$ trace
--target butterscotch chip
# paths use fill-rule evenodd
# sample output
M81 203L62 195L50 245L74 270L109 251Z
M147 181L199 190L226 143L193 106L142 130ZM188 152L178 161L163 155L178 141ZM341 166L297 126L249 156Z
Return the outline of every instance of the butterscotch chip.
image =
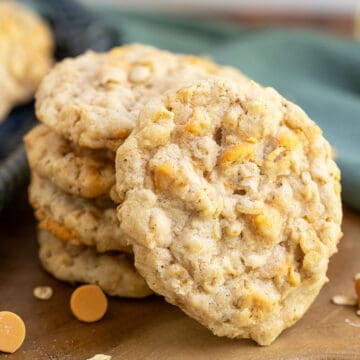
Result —
M241 84L217 77L195 82L190 86L167 92L146 104L139 115L139 121L132 133L118 149L116 157L116 191L123 202L118 208L119 224L133 246L136 267L152 289L220 336L235 338L251 338L262 345L268 345L285 329L301 318L327 280L326 274L329 258L337 249L337 244L342 234L340 225L342 216L339 182L340 173L331 156L331 149L318 127L299 107L284 98L273 89L262 87L253 82Z
M100 253L92 247L72 245L58 239L48 232L44 230L39 230L38 234L39 250L39 258L44 268L56 278L62 281L73 283L98 284L108 295L132 298L142 298L151 295L152 293L145 281L135 269L132 255L119 252Z
M6 311L0 311L0 351L9 353L13 353L20 348L25 338L26 331L24 322L18 315L12 312Z
M360 277L356 276L355 279L355 289L357 297L358 303L358 307L360 310Z
M68 194L57 187L53 183L46 179L42 178L33 171L32 176L32 180L29 189L29 199L31 204L35 210L35 215L39 222L39 227L50 232L60 239L68 243L80 245L95 246L98 252L103 252L113 250L130 252L131 251L127 243L127 235L125 236L120 228L116 214L116 209L114 203L108 198L86 199Z
M101 319L105 314L107 310L108 304L107 298L100 287L96 285L82 285L75 290L72 294L70 302L70 307L73 314L78 320L85 322L95 322Z
M50 180L52 183L66 192L73 195L88 198L93 198L101 196L108 196L115 181L114 159L115 154L109 150L100 149L96 150L81 147L55 133L44 125L39 125L31 130L24 138L28 158L30 167L43 177Z

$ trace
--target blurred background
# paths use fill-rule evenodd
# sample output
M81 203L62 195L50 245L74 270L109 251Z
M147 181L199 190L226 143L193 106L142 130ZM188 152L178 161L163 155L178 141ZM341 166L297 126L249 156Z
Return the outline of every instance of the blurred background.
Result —
M225 0L220 1L216 0L128 0L102 0L102 4L115 5L122 7L158 7L170 9L178 9L196 11L214 11L223 10L233 11L272 12L276 11L285 12L299 11L304 13L317 14L334 14L332 13L352 14L355 8L356 0L304 0L300 1L288 0ZM95 4L99 2L96 0L82 0L84 3Z
M175 13L180 14L192 14L220 18L253 26L264 25L283 25L295 27L303 26L324 29L340 34L347 35L353 35L355 26L354 21L357 8L360 2L356 0L302 0L300 1L288 0L189 0L101 0L101 6L108 6L117 7L121 9L133 9L150 10ZM99 1L95 0L81 0L82 3L88 5L99 5Z

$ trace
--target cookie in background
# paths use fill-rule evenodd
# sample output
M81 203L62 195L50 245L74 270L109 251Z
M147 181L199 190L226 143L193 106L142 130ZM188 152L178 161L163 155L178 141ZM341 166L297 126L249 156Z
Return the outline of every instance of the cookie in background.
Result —
M47 73L53 63L52 55L54 46L52 36L46 23L31 11L13 2L4 1L0 3L0 85L3 90L0 100L0 121L4 119L14 106L29 101L32 97L43 76Z

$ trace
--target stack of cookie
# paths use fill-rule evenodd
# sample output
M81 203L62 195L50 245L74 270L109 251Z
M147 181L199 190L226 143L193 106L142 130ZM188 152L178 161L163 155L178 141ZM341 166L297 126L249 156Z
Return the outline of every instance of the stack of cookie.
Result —
M113 182L113 164L104 151L94 151L77 146L49 129L46 125L39 125L26 135L25 142L29 161L32 171L32 179L29 191L29 197L39 223L38 239L40 246L40 259L45 269L62 281L92 283L100 285L108 294L127 297L144 297L152 293L145 282L135 270L130 249L118 225L114 204L108 196L101 195L101 189ZM92 179L103 175L104 180L97 185Z
M36 105L37 115L42 123L25 136L25 143L32 174L29 197L39 223L40 259L47 270L62 281L97 283L109 294L130 297L143 297L153 293L133 267L133 259L127 238L120 228L116 213L116 204L119 200L115 191L115 152L136 124L139 111L146 102L167 90L212 75L217 75L247 81L244 76L234 69L220 67L207 60L191 56L177 55L140 45L128 45L101 54L89 52L75 59L68 59L58 64L44 79L37 93ZM159 112L156 116L160 122L164 114ZM195 126L192 131L196 132L200 130Z
M206 60L191 56L177 55L140 45L128 45L103 54L90 53L58 64L43 81L37 94L37 116L43 124L31 131L25 139L30 165L33 171L29 197L39 221L40 258L45 268L62 280L98 283L111 295L142 297L154 291L220 336L251 338L263 345L268 345L286 328L301 318L326 281L327 265L341 235L340 173L331 156L331 149L319 129L300 108L285 99L272 88L264 88L249 80L233 69L220 67Z

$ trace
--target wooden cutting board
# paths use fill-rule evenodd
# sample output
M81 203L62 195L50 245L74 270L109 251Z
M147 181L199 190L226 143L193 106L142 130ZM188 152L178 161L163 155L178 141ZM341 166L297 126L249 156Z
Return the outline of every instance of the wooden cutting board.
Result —
M0 218L0 310L8 310L16 312L24 319L27 329L27 337L21 349L13 355L0 355L0 358L19 359L86 359L98 353L112 355L114 359L219 359L223 360L232 359L290 359L360 359L360 317L356 316L354 308L337 306L330 303L331 297L336 294L353 294L353 277L356 272L360 272L360 216L349 210L345 211L343 230L345 234L339 249L339 253L332 258L329 271L330 283L325 286L320 295L302 320L286 331L270 347L260 347L251 341L243 340L233 340L215 337L206 329L185 315L177 308L168 304L160 297L154 296L145 300L127 300L114 298L110 300L108 313L103 320L94 324L83 324L74 319L70 312L68 304L71 292L75 288L70 285L58 282L42 270L37 259L36 233L35 222L29 209L22 200ZM32 294L33 288L39 285L51 285L54 290L54 297L48 301L41 301L34 298Z

